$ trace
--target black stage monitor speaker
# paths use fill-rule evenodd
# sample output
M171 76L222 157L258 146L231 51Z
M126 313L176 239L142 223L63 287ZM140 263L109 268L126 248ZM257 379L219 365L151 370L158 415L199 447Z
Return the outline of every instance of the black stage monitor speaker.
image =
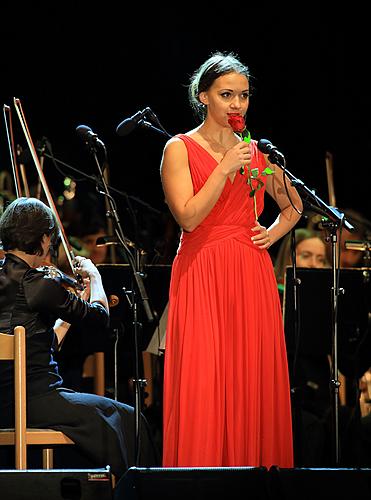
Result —
M91 469L87 470L81 469L21 470L0 470L0 497L5 500L112 500L112 494L111 474L108 468L106 469Z
M302 500L325 499L348 500L353 498L366 499L371 498L371 469L339 468L298 468L296 469L279 469L278 471L270 470L271 482L271 498L279 500Z
M247 498L251 500L268 500L267 479L267 470L263 467L259 468L247 467L225 468L221 467L217 468L141 468L131 467L119 481L115 489L114 500L137 500L156 499L167 500L171 499L182 500L203 500L210 499L215 500L241 498Z

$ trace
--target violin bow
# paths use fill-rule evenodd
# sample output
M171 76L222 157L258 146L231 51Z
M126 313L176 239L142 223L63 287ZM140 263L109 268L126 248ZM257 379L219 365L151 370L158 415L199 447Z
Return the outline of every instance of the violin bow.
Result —
M73 263L75 256L71 245L70 245L66 236L64 228L49 189L38 157L26 121L21 102L19 98L14 97L14 105L18 115L29 149L37 170L39 177L42 186L50 208L54 214L60 231L62 243L69 264L72 272L75 277L77 276Z
M7 139L10 156L15 188L16 196L18 199L22 195L20 178L18 168L16 156L16 151L14 145L14 139L12 123L12 119L11 110L10 106L3 104L3 110Z

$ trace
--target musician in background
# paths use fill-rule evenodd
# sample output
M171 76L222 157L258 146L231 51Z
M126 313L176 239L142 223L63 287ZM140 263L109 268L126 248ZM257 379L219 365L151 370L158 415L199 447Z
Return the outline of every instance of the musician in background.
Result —
M312 268L324 268L329 266L327 258L326 244L321 232L313 229L303 227L295 230L295 243L296 263L297 267ZM282 298L286 266L292 265L291 248L291 233L288 233L283 239L279 248L275 262L274 268L278 286Z
M355 403L351 433L347 443L349 456L347 466L371 467L371 301L369 297L369 313L368 328L354 355L346 359L347 363L346 381L348 390L346 394L351 394L355 401L358 397L359 405ZM344 209L348 221L356 228L352 233L343 227L340 239L341 245L340 263L342 268L364 268L363 274L365 280L370 280L371 266L369 253L363 250L347 249L345 245L346 241L371 242L371 223L359 212L353 209Z
M362 251L355 250L346 248L346 241L362 241L366 239L367 235L367 231L366 220L361 213L353 209L344 209L342 211L349 223L353 225L355 229L352 233L345 227L342 228L340 236L340 244L341 248L340 259L340 268L346 268L363 267L367 264L364 259L364 255Z
M303 466L328 466L331 462L331 443L329 439L331 428L330 358L326 355L310 356L301 354L297 362L297 371L296 384L299 388L300 407L302 419L301 436ZM371 412L360 414L360 409L357 403L357 391L356 384L361 376L360 387L366 401L371 399L371 378L368 373L362 375L371 365L371 336L366 333L356 350L349 350L349 360L343 348L339 353L339 367L343 375L342 382L347 390L345 400L340 402L339 412L342 466L371 466ZM301 267L322 268L329 267L330 244L325 242L322 233L311 228L300 228L295 231L296 247L296 266ZM347 212L351 224L355 226L356 232L350 233L345 228L341 239L342 249L341 267L364 267L363 252L345 249L345 240L363 240L368 236L366 231L355 218L351 219ZM280 246L275 264L276 278L282 294L286 266L291 264L291 238L288 234ZM369 387L365 386L366 379L370 380ZM289 352L289 361L293 360ZM355 212L349 211L354 216Z

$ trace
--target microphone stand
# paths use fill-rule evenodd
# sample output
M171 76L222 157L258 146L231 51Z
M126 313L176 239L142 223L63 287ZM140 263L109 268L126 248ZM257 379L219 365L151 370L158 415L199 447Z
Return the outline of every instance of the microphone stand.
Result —
M297 277L296 254L296 247L295 230L292 228L290 237L291 243L291 257L293 272L293 279L294 319L294 331L295 347L293 355L291 372L292 380L292 386L291 391L293 403L293 414L294 440L295 466L302 466L302 460L303 456L302 451L302 414L300 410L301 406L302 388L298 385L297 370L297 366L300 344L300 338L299 313L300 309L299 298L300 297L298 288L302 281Z
M331 319L332 341L332 365L331 386L333 397L332 414L333 412L333 450L335 466L338 466L340 462L339 437L339 391L340 383L338 379L338 324L337 319L339 294L343 292L339 287L339 281L338 277L339 266L336 257L337 229L344 225L349 231L353 231L354 227L345 219L345 215L336 208L328 205L320 198L299 179L286 169L286 162L284 156L277 151L273 151L267 156L270 162L277 165L290 180L292 185L302 194L303 202L307 204L312 210L322 215L327 219L326 224L329 229L331 236L331 255L332 277L332 312ZM295 306L298 302L297 288L294 282ZM297 331L294 336L297 338Z
M132 272L133 282L137 286L132 286L132 290L127 290L123 288L133 313L134 337L134 362L135 376L134 383L135 401L134 406L135 428L135 465L139 467L140 455L140 434L141 422L140 418L141 412L141 391L147 382L139 377L139 358L138 335L139 328L138 315L138 299L140 299L149 322L154 321L154 316L149 303L149 299L146 292L143 281L143 273L141 272L138 258L134 258L127 244L128 239L124 235L118 215L115 202L109 192L107 183L103 174L103 169L99 162L97 154L97 141L91 140L86 141L94 159L98 169L103 192L97 187L98 193L105 195L110 207L110 217L112 217L114 222L114 230L121 245L125 250ZM107 155L106 149L103 143L99 141L100 146L104 149L105 159Z

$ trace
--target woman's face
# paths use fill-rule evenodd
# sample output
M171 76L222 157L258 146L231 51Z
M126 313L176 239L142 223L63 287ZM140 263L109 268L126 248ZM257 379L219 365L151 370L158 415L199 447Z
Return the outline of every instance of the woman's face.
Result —
M228 121L230 114L238 114L244 116L248 108L249 102L249 82L245 75L233 72L223 75L216 79L208 90L199 94L200 101L207 106L207 116L213 118L219 125L230 128Z
M298 267L311 268L322 268L326 266L326 248L324 242L315 236L314 238L309 238L302 241L297 245L296 250L296 264Z
M85 236L81 238L81 240L83 247L87 252L89 257L94 264L100 264L105 262L107 257L107 246L97 246L96 243L97 239L106 235L106 231L102 230L96 233L90 234Z

